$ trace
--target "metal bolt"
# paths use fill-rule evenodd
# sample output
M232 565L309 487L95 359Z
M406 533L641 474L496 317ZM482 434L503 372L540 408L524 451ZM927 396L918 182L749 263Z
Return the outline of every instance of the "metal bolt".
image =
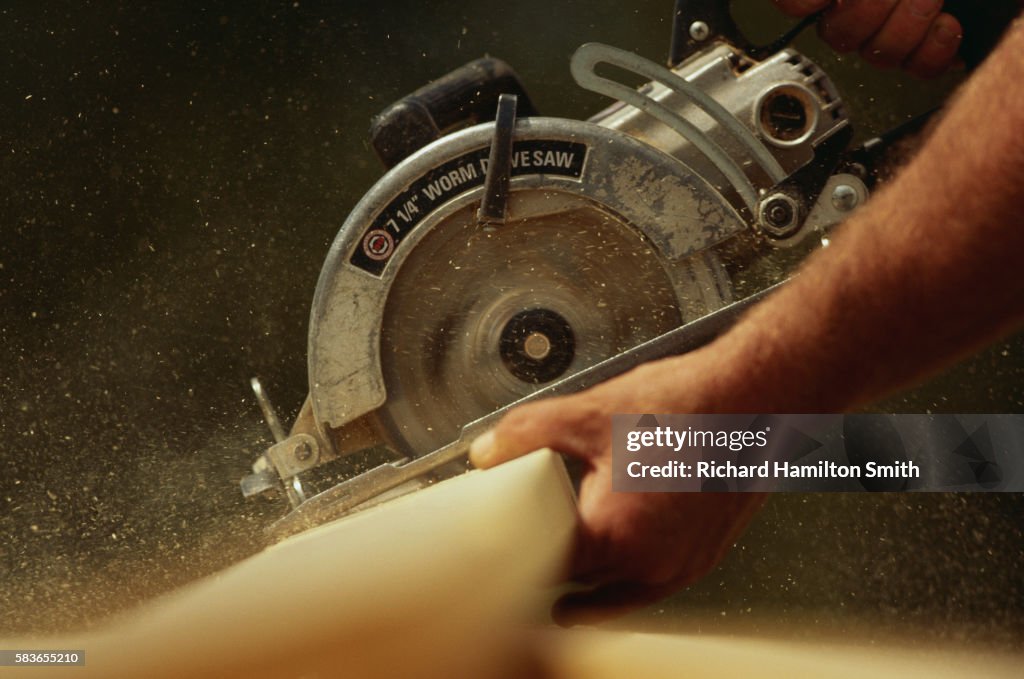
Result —
M840 184L834 188L831 197L832 204L838 211L847 212L857 207L859 200L859 196L856 190L851 186L844 184Z
M307 441L302 441L296 445L294 449L294 456L298 461L303 462L308 461L311 457L313 453L311 446Z
M694 21L689 28L689 34L693 40L701 42L707 39L710 35L710 28L704 21Z
M551 350L551 344L549 338L541 332L531 332L524 341L524 352L531 358L535 360L541 360L547 357Z
M786 202L779 200L774 200L766 208L766 217L768 222L773 226L780 228L784 227L791 223L793 218L793 212L791 206Z
M760 214L760 220L763 228L771 235L778 237L785 237L791 235L799 226L800 206L794 198L784 193L775 193L768 197L761 203Z

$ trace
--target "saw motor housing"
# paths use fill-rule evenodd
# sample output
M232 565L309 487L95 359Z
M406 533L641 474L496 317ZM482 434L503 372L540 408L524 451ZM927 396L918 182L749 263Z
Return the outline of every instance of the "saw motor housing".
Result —
M826 73L794 49L754 49L740 39L714 32L704 21L684 21L673 47L674 65L669 69L606 45L584 44L572 59L572 74L581 86L619 99L587 121L538 116L511 68L494 59L478 60L394 104L375 121L374 146L390 169L352 210L331 246L317 284L310 320L308 352L309 396L292 431L258 458L242 487L247 495L283 484L294 508L308 500L304 479L317 466L348 460L343 476L362 473L368 465L415 459L459 439L462 426L525 396L726 305L733 300L733 285L717 251L739 235L761 246L788 247L838 222L868 197L864 181L838 165L852 133L841 99ZM598 74L616 68L651 81L638 90ZM466 125L496 112L499 93L518 95L503 119ZM420 484L467 468L454 461L417 480ZM497 218L482 216L490 196L500 205Z

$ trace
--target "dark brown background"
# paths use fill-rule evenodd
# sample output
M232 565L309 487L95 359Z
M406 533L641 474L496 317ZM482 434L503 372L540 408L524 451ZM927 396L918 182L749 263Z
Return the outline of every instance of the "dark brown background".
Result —
M465 61L489 52L514 64L544 114L583 118L604 103L578 91L568 74L568 58L578 43L602 40L660 60L667 51L670 1L521 2L154 3L9 2L0 7L0 525L0 635L74 628L228 565L258 549L259 529L285 508L266 499L242 501L236 483L268 438L246 383L258 373L283 412L294 415L305 393L305 326L316 278L328 245L350 208L382 172L365 143L369 118L389 102ZM768 633L789 625L802 629L870 629L873 636L924 629L930 637L1012 645L1022 640L1022 500L1012 496L885 496L775 497L723 568L696 587L629 623L705 629L742 625ZM918 393L879 406L909 411L1013 412L1024 408L1022 341L999 344ZM880 75L854 62L839 63L809 36L802 42L837 77L865 137L941 100L955 78L926 87L905 78ZM767 36L781 25L767 3L745 3L745 25Z

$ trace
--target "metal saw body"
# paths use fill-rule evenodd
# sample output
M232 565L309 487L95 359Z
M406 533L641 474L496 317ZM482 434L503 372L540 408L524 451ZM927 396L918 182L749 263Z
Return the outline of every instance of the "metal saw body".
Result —
M510 290L500 279L500 272L478 270L472 236L517 258L519 247L538 256L553 253L535 276L554 275L555 267L566 267L565 277L580 276L581 242L594 248L585 235L591 227L604 228L610 256L632 239L637 243L618 270L628 288L629 277L661 279L650 284L664 289L650 294L652 303L674 299L691 307L690 318L719 305L726 282L716 278L714 266L697 252L741 230L744 222L699 175L674 173L672 158L628 136L583 122L531 117L517 123L514 154L521 159L552 159L554 164L522 165L523 174L512 173L509 223L488 232L478 228L474 214L483 190L479 161L485 158L492 131L487 124L439 141L398 168L402 188L396 193L389 184L378 184L385 196L379 203L373 191L356 209L336 240L318 285L311 318L309 356L312 404L320 423L335 428L386 403L387 393L381 362L384 352L431 351L423 346L381 346L384 326L393 324L388 342L401 343L401 326L414 324L404 319L386 320L386 309L396 286L404 296L414 295L435 322L435 333L444 333L444 324L459 322L431 312L433 297L447 297L456 283L444 284L444 276L458 280L465 269L480 275L474 282L483 294L522 296L520 310L546 303L562 316L572 314L571 303L597 307L602 299L542 300L530 289ZM416 222L402 223L402 210L427 200L426 190L437 175L461 178ZM377 230L391 233L393 253L384 261L371 259L367 253ZM450 252L455 260L436 254L426 263L416 261L422 247L446 251L439 238L461 240ZM443 271L436 288L419 284L430 267ZM679 313L663 310L670 318L666 330L680 323ZM494 323L502 325L510 311L498 310ZM563 289L572 287L572 279L551 285ZM473 305L472 299L459 298L459 304ZM528 287L528 277L516 282ZM640 307L637 312L660 313Z
M336 516L366 503L465 470L465 446L511 404L548 394L576 390L706 335L742 308L718 251L737 242L785 248L837 222L868 196L865 183L839 165L851 132L839 95L825 73L796 51L783 47L760 56L737 38L694 29L698 21L682 25L697 37L670 70L606 45L585 44L570 64L578 84L619 100L587 121L516 114L516 102L505 91L521 87L503 64L472 64L391 107L383 118L393 129L375 130L375 146L386 163L396 163L352 210L330 248L316 287L310 320L308 354L309 397L292 431L259 457L242 486L247 495L283 485L294 510L276 529L285 534ZM474 107L489 87L499 94L497 119L450 131L450 112ZM639 91L598 74L610 65L650 80ZM320 489L305 480L331 465L340 473ZM439 104L444 90L459 101ZM534 112L524 93L520 111ZM265 413L274 411L261 395Z

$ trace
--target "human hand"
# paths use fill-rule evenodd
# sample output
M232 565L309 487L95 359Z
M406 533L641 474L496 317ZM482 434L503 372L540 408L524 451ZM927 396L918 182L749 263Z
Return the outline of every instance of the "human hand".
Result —
M517 408L504 417L493 431L474 442L470 456L476 467L489 467L547 446L585 463L579 497L580 525L571 565L572 578L592 589L566 595L556 603L553 615L559 624L592 623L656 601L706 575L717 565L763 502L764 495L752 493L634 493L612 492L611 415L617 413L670 412L701 412L705 402L699 395L704 376L698 368L702 363L694 354L649 364L579 394L540 401Z
M934 77L946 71L956 60L962 36L962 25L952 15L942 12L943 0L773 0L778 8L790 16L803 17L825 8L825 13L819 23L819 33L824 41L840 52L859 52L866 61L878 67L894 67L901 66L909 72L920 77Z

